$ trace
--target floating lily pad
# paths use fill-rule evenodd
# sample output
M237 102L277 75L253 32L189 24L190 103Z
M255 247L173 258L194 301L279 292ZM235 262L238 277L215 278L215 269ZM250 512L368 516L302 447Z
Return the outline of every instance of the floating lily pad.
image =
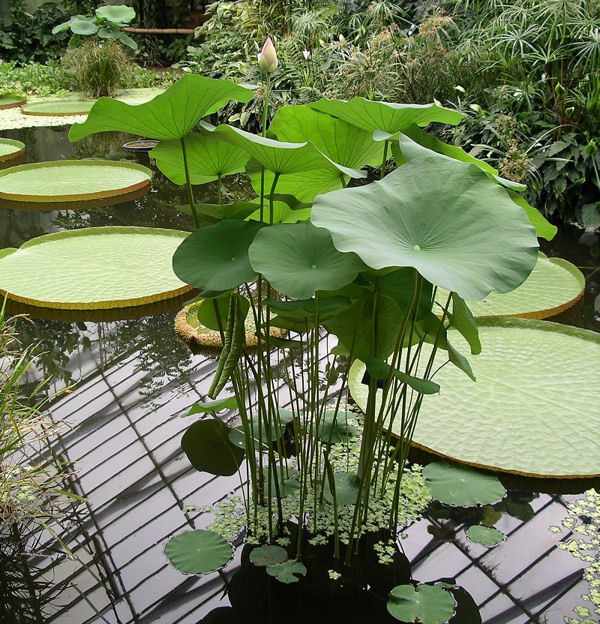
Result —
M211 531L205 530L196 530L183 533L171 539L165 546L165 554L173 566L182 572L189 574L201 574L218 570L227 564L232 556L232 549L229 543L221 536Z
M560 314L577 304L583 296L585 285L585 278L579 269L569 262L560 258L548 258L540 252L537 263L527 280L513 291L504 294L490 293L483 301L468 301L468 306L475 317L503 316L514 316L525 318L543 319ZM443 305L449 293L442 289L438 289L436 300Z
M288 558L287 551L282 547L275 545L266 545L255 548L250 554L250 560L254 565L263 567L283 563Z
M444 462L435 462L426 466L423 472L428 486L434 499L446 504L466 507L496 503L505 497L506 491L496 476L459 466L455 466Z
M18 96L13 96L5 95L0 97L0 110L14 108L22 106L26 104L27 100L23 98Z
M482 319L478 322L483 353L470 359L477 380L474 384L456 368L446 365L434 378L441 388L440 394L424 398L412 443L427 451L475 466L527 476L563 478L600 477L600 444L597 437L600 426L600 385L598 381L598 363L600 359L600 333L544 321L507 318L503 319ZM360 383L365 370L363 365L355 364L351 372L350 386L353 397L364 410L368 388ZM465 344L457 333L451 331L452 339L460 347ZM443 362L443 355L439 354L434 367ZM421 357L422 362L427 359L427 347Z
M276 565L271 565L266 568L267 573L280 582L287 584L294 583L299 581L298 575L305 576L307 572L305 565L300 562L293 560L289 560Z
M24 161L25 155L25 144L19 141L5 138L0 138L0 169L4 169L4 168L19 164Z
M387 606L388 612L395 618L402 622L408 623L431 624L446 624L454 614L456 603L451 593L439 586L433 585L421 585L416 588L411 585L400 585L393 588L389 595Z
M98 227L49 234L27 241L19 249L11 248L0 250L0 296L6 294L12 300L40 308L79 310L113 309L146 304L169 299L190 292L191 288L180 281L174 274L171 267L171 256L188 233L174 230L137 227Z
M0 172L0 202L7 207L45 209L69 209L76 207L110 205L129 200L133 197L141 197L150 191L152 171L143 166L133 163L117 161L89 160L74 161L65 160L20 165Z
M318 435L321 440L328 444L336 444L347 441L358 433L358 429L354 426L347 423L347 417L344 413L326 412L321 421Z
M481 544L490 548L496 546L504 541L504 534L492 527L488 527L480 525L476 525L469 527L466 531L466 536L472 541Z
M359 481L356 473L334 473L335 495L337 505L351 505L356 503L359 487ZM333 504L334 500L333 494L328 480L325 481L324 497L329 503Z
M51 101L37 102L26 104L21 107L22 112L27 115L50 116L60 116L87 115L89 111L95 102L95 100L53 100Z

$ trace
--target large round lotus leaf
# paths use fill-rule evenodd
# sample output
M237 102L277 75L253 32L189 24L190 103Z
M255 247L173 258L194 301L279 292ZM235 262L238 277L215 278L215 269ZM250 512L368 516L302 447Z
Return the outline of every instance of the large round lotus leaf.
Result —
M8 293L10 299L34 306L63 309L94 310L140 305L175 297L191 290L174 275L171 266L171 256L188 233L180 231L138 227L98 227L49 234L28 241L19 249L9 248L0 250L0 295Z
M25 148L25 144L16 140L1 138L0 141L0 168L5 168L24 158Z
M487 474L466 467L451 465L445 462L435 462L427 465L423 471L427 485L434 499L449 505L469 507L476 505L483 505L495 503L504 498L506 490L495 475Z
M54 100L52 101L32 103L22 106L22 112L29 115L50 116L57 116L84 115L88 113L95 101L93 100Z
M567 261L560 258L548 258L540 252L536 265L526 281L514 290L503 294L490 293L483 301L468 301L468 306L475 317L497 316L516 316L524 318L534 318L541 319L560 314L574 305L582 298L585 287L585 278L579 269ZM444 304L449 292L439 288L436 299L439 303Z
M101 6L95 10L97 17L102 18L114 23L129 23L135 18L136 14L135 10L131 7L125 6Z
M340 253L333 245L329 232L324 229L316 228L310 223L278 225L263 228L256 236L248 251L251 264L255 271L264 275L275 289L291 297L302 299L309 298L318 290L335 290L353 281L360 271L364 269L364 265L356 255Z
M336 248L344 252L354 252L369 266L375 269L408 266L414 267L424 278L434 284L456 292L465 299L481 300L492 291L507 292L521 284L535 266L538 248L536 235L523 211L510 200L504 191L474 165L432 155L410 161L379 181L364 186L336 191L317 197L313 206L311 220L315 225L330 230Z
M400 585L393 588L389 595L387 605L388 612L394 617L402 622L408 623L431 624L446 624L454 614L456 603L451 593L439 586L431 585L421 585L416 588L411 585Z
M100 98L93 106L85 122L73 124L69 132L70 141L76 141L91 134L108 131L120 131L161 140L179 139L188 135L202 117L217 111L231 100L246 102L253 98L253 92L228 80L221 80L187 74L162 93L158 95L150 101L142 104L132 105L110 98Z
M600 477L600 444L598 434L600 430L600 385L598 381L598 363L600 359L600 333L543 321L507 318L503 319L481 319L478 323L483 352L469 359L478 382L472 382L453 366L445 366L434 378L441 387L440 395L426 397L423 401L413 440L415 445L431 452L476 466L528 476L564 478ZM365 365L353 364L350 382L352 396L363 409L366 405L366 387L361 382ZM465 344L456 331L452 331L452 342L464 348ZM444 356L440 352L437 362L441 365ZM427 360L427 350L420 360Z
M211 531L205 530L187 531L173 538L165 545L165 554L173 566L182 572L190 574L200 574L218 570L227 564L233 555L231 545L221 536Z
M257 566L265 566L283 563L288 558L287 551L280 546L274 545L265 545L255 548L250 554L250 561Z
M72 32L77 35L87 36L92 35L97 33L99 28L92 19L86 17L80 19L76 18L71 22L70 27Z
M0 96L0 110L4 109L15 108L26 104L26 99L18 96L3 95L5 96Z
M256 274L250 263L248 256L248 249L263 224L249 221L236 221L226 219L213 226L198 229L184 241L173 256L173 270L185 282L203 290L222 291L228 290L253 279Z
M138 164L118 161L76 161L64 160L20 165L0 172L0 199L12 202L37 203L43 204L97 200L119 197L140 190L149 190L152 171Z

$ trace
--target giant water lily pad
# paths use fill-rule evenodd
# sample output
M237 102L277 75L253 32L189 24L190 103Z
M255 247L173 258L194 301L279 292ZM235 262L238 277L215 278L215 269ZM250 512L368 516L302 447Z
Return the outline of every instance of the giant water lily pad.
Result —
M527 280L513 291L503 294L491 293L481 301L468 301L468 306L475 317L499 316L513 316L542 319L557 315L576 305L582 297L585 287L585 278L579 269L569 262L560 258L548 258L540 252L536 265ZM448 292L440 288L435 299L443 305L446 300Z
M11 248L0 250L0 295L8 294L11 300L37 307L78 310L112 309L147 304L176 297L192 290L174 275L171 266L171 256L188 233L174 230L137 227L98 227L49 234L27 241L19 249Z
M19 107L26 104L27 100L25 98L18 96L6 95L2 95L0 98L0 110Z
M228 563L232 556L232 549L229 543L221 536L211 531L205 530L196 530L183 533L172 538L165 546L165 554L173 566L182 572L189 574L200 574L218 570Z
M96 100L50 100L52 101L37 102L26 104L21 107L22 112L27 115L50 116L60 116L83 115L87 115Z
M146 167L133 163L117 161L80 161L64 160L20 165L0 172L0 201L9 207L50 209L80 207L90 205L109 205L118 203L147 194L150 189L152 172Z
M13 166L14 165L19 164L24 160L25 154L25 144L19 141L5 138L0 138L0 169Z
M434 378L441 387L440 394L424 398L412 443L430 452L475 466L535 477L571 478L600 476L600 409L600 385L598 381L598 363L600 359L600 333L544 321L506 318L479 320L482 353L469 359L478 382L474 383L454 367L446 365ZM366 405L367 387L361 383L365 365L354 363L349 380L352 396L363 409ZM452 342L464 348L465 344L456 331L450 331ZM421 362L426 361L429 347L425 344ZM445 358L441 352L436 359L440 365Z

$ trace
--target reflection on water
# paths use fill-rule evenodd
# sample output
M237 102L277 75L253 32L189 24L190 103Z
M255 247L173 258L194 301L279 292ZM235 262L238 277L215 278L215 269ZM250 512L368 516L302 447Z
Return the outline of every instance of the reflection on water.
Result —
M214 503L239 485L236 477L218 479L192 471L180 452L180 436L190 421L178 417L207 392L215 364L214 357L194 356L174 337L172 312L131 320L71 323L36 319L19 323L23 343L40 342L44 354L38 363L38 376L53 376L59 385L73 384L73 391L53 406L53 417L68 420L73 426L56 445L58 451L66 453L77 469L74 488L89 499L80 524L65 525L76 560L72 562L41 557L35 563L52 572L62 594L45 615L45 622L82 622L156 623L320 621L383 622L389 620L382 601L386 583L373 577L350 583L348 591L336 592L325 575L330 565L316 553L313 580L300 586L281 586L248 563L246 547L224 572L229 584L229 599L223 596L223 580L217 575L186 578L168 566L161 549L169 536L190 528L204 528L211 520L196 508ZM501 504L465 512L433 505L428 516L408 527L401 544L412 567L412 578L431 583L444 575L469 590L486 624L562 623L584 592L580 570L570 556L555 549L554 544L566 535L553 536L548 530L566 515L565 502L573 497L544 493L547 484L536 482L534 491L525 494L526 484L510 484L510 496ZM186 201L184 191L156 172L152 192L142 199L112 207L47 213L0 209L0 247L14 246L47 232L103 225L141 225L191 230L192 218L176 208ZM107 157L151 164L147 155L129 153L120 147L127 137L119 134L98 135L76 145L68 142L65 128L32 128L6 133L26 143L29 161L87 157ZM547 255L559 255L582 267L587 280L585 302L572 323L600 331L600 239L565 226L555 241L543 246ZM464 523L492 522L508 536L503 546L489 550L466 540ZM208 185L197 193L201 201L213 201L215 187ZM0 578L3 597L10 591ZM470 624L465 614L456 623Z

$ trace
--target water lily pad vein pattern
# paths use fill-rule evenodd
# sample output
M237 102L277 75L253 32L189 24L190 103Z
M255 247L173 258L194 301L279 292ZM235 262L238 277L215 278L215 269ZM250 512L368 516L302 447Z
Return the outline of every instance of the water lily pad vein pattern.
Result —
M445 366L434 379L442 387L439 395L424 398L414 436L414 444L429 451L470 465L529 476L559 478L600 477L600 385L598 381L598 363L600 359L600 333L543 321L507 318L503 319L485 319L478 321L483 353L468 358L478 381L474 383L455 367ZM362 408L366 405L366 386L360 383L364 370L363 364L354 364L350 384L353 397ZM465 343L455 331L451 341L466 350Z
M37 307L84 310L107 309L146 304L175 297L192 290L174 275L171 266L171 256L188 233L172 230L136 227L98 227L51 234L29 240L19 249L11 248L0 250L0 295L8 294L10 299Z

